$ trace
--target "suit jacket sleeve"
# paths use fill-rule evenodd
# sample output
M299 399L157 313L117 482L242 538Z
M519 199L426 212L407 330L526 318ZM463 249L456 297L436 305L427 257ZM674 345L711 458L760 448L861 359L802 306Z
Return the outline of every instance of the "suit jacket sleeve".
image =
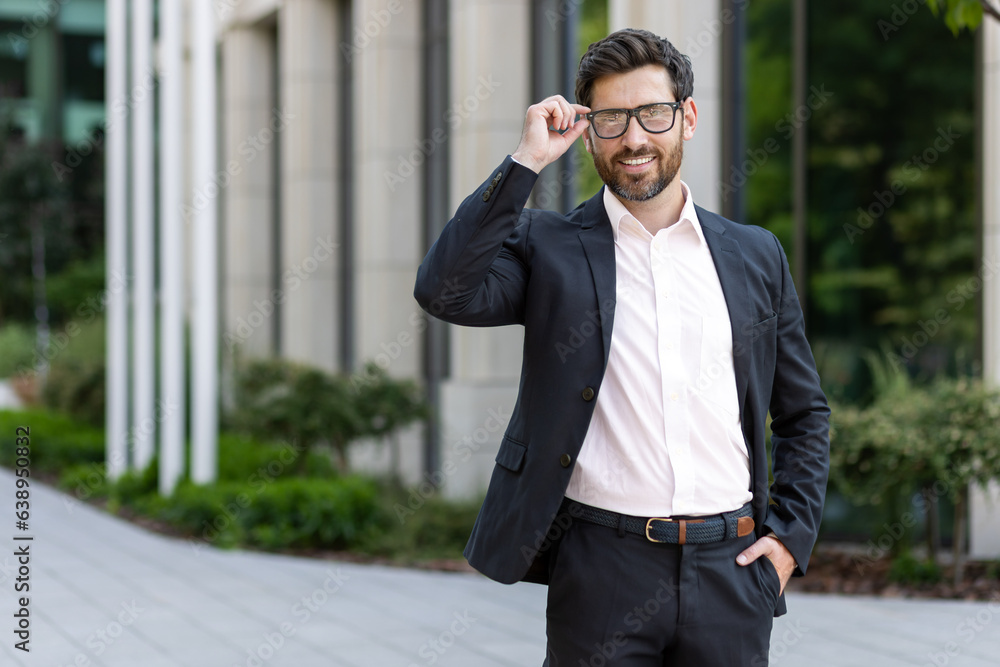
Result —
M531 215L523 208L538 176L535 172L515 162L509 156L475 192L464 200L426 256L417 273L414 295L421 307L433 316L451 323L472 326L493 326L523 323L526 285L530 274L525 251Z
M821 388L812 353L804 332L803 315L788 268L787 260L779 243L774 239L781 260L782 288L776 326L777 341L775 367L769 409L771 415L773 483L770 489L771 502L765 524L765 532L772 531L794 556L799 567L796 574L803 574L818 533L824 502L829 465L829 408Z

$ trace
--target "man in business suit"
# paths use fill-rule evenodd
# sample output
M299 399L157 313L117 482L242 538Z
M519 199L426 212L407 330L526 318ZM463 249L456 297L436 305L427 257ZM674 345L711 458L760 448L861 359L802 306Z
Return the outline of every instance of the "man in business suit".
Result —
M793 573L804 573L820 522L828 468L828 408L818 379L784 252L769 231L728 221L695 205L690 189L678 177L684 142L694 136L698 116L690 62L667 41L643 30L622 30L590 46L579 65L575 105L556 94L528 108L519 146L457 210L419 269L414 296L428 312L448 322L473 326L523 324L525 337L519 396L499 451L489 489L466 550L471 565L504 584L522 580L548 583L546 666L766 665L773 616L784 612L783 588ZM524 208L538 173L582 137L606 186L568 215ZM771 416L773 483L769 484L765 428L768 410Z

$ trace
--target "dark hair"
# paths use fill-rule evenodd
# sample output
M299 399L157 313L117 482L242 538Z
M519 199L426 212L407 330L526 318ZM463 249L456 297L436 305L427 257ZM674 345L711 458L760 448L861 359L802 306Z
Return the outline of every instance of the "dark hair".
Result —
M590 107L593 86L596 80L605 75L625 73L651 64L665 67L670 76L676 101L682 101L692 95L694 78L690 59L681 53L668 41L646 30L629 28L617 31L601 40L590 45L580 61L577 75L575 91L577 103Z

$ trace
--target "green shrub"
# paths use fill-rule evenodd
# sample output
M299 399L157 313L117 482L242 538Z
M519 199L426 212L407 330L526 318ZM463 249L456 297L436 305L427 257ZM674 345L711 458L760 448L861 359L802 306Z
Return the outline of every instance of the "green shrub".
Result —
M221 482L211 486L199 486L183 482L170 499L150 496L133 503L136 510L162 520L199 539L220 546L246 545L269 549L304 548L349 548L375 523L378 509L377 485L371 479L349 476L333 480L294 478L278 479L258 487L240 482Z
M452 501L436 496L423 499L419 506L413 506L407 490L394 484L387 484L380 494L381 501L378 525L365 536L360 548L365 553L392 558L404 562L441 558L461 558L482 501Z
M920 489L930 513L938 499L951 500L954 511L954 575L956 584L962 576L968 491L970 484L985 485L1000 474L1000 392L987 388L980 380L965 378L939 378L925 388L913 387L900 372L893 373L889 364L872 363L877 388L875 401L865 409L845 406L834 407L831 431L831 484L857 504L879 506L891 523L900 520L913 493ZM928 529L928 555L933 566L938 549L937 536ZM906 552L908 536L893 543L893 555L899 556Z
M111 486L108 482L105 465L96 463L74 465L67 468L59 475L58 485L61 490L72 495L78 500L84 501L94 499L103 499L108 497Z
M46 276L46 295L51 318L54 323L63 323L92 317L98 308L104 308L99 300L106 288L105 262L102 253L87 258L71 261L60 272Z
M943 575L940 567L933 561L920 560L908 552L892 559L888 577L891 582L907 585L936 583L942 579Z
M29 371L34 368L36 340L36 335L34 327L19 323L8 323L0 329L0 378L8 378L22 372Z
M8 434L12 436L16 427L25 426L30 427L31 447L31 473L55 474L70 467L94 463L103 464L105 457L105 439L102 431L68 417L42 410L0 411L0 434ZM0 464L11 467L14 463L14 437L0 437Z
M114 511L123 506L131 506L145 498L157 494L158 490L158 460L155 456L153 460L144 471L129 471L116 480L109 488L110 508Z
M68 414L95 427L103 426L105 415L105 333L103 319L96 319L91 322L75 326L72 331L76 334L68 337L64 343L54 343L47 354L50 364L42 396L43 404L54 410Z
M246 510L244 523L249 544L267 549L296 548L343 548L354 544L360 535L373 525L377 515L378 499L377 486L371 479L348 476L332 481L301 479L289 479L271 484L262 491Z
M232 426L251 436L272 440L285 440L303 445L308 451L328 446L336 455L341 472L347 470L347 448L352 442L367 437L390 437L399 429L426 415L426 406L416 385L411 382L391 379L374 364L366 366L365 373L352 377L327 373L318 369L281 359L270 359L238 363L234 381L234 408L227 419ZM296 465L301 474L311 457L300 457Z
M273 443L255 440L244 434L224 433L219 436L218 481L236 481L257 484L279 477L300 474L309 477L331 478L337 475L338 471L330 452L318 446L308 451L293 442Z

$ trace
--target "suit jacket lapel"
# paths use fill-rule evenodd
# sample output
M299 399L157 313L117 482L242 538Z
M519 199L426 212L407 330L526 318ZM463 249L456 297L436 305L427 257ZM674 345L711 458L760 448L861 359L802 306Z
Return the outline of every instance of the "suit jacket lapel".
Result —
M725 227L720 216L696 206L697 213L718 274L729 312L733 341L734 366L741 417L749 379L751 346L751 319L749 307L750 302L744 260L739 243L725 234Z
M599 307L604 356L603 363L606 367L609 356L616 299L616 262L613 232L603 202L603 187L598 193L584 204L582 222L579 237L584 249L591 271Z

